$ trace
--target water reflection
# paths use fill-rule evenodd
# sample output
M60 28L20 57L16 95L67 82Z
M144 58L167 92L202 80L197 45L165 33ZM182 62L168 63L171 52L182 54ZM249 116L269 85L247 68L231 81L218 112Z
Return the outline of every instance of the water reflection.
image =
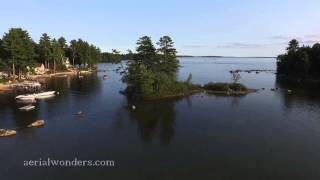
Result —
M173 140L175 132L175 125L176 113L175 106L176 102L181 99L166 99L168 100L145 101L141 101L137 102L128 100L128 104L127 108L129 113L130 119L134 120L137 123L142 140L147 142L151 142L157 135L159 139L162 144L170 144ZM191 105L191 101L190 100L188 104ZM133 106L137 107L134 109L131 107Z
M46 89L53 89L62 93L65 94L76 91L82 94L92 94L96 93L100 89L101 91L101 86L102 81L99 78L97 73L92 74L83 75L85 76L82 78L78 78L77 76L71 75L73 76L61 77L55 77L46 80L46 84L45 85Z
M276 81L276 85L280 88L279 92L280 96L283 100L284 104L287 108L292 108L293 106L297 106L302 107L300 106L308 105L312 107L320 107L320 98L319 94L320 90L320 84L318 83L309 83L301 81L302 82L298 82L290 80L277 77Z

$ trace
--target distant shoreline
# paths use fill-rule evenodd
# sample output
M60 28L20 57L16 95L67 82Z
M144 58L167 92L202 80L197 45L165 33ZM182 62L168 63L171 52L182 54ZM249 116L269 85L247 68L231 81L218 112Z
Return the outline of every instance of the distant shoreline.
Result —
M202 57L207 58L205 57L210 58L277 58L275 57L257 57L259 56L255 57L254 56L250 57L244 57L230 56L198 56L184 55L177 55L178 58L185 57L192 57L190 58L195 57Z

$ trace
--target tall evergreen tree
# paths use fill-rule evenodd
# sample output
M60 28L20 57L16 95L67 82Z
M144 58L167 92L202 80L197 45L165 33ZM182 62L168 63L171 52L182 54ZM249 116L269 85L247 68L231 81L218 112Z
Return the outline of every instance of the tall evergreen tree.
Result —
M44 63L47 69L48 68L49 70L50 66L50 59L52 55L52 49L50 37L45 33L41 36L39 43L39 57Z
M174 43L170 37L168 36L164 36L160 38L159 42L157 42L157 45L160 47L156 50L160 53L161 58L160 56L161 61L160 62L163 66L161 67L163 67L162 71L165 71L169 73L176 73L177 71L179 62L178 61L176 57L176 53L177 53L176 49L174 47Z
M56 67L58 63L60 68L60 70L63 65L64 57L64 52L63 48L62 48L60 43L55 39L53 39L51 43L52 45L52 54L53 64L54 74L56 71Z
M70 43L70 49L69 47L70 51L70 57L72 60L72 64L74 67L75 63L75 62L77 58L77 52L78 48L77 41L75 40L71 40Z
M299 42L295 39L294 39L289 42L289 46L287 47L287 51L290 52L296 52L299 48Z
M27 31L24 30L20 28L11 28L8 33L5 33L2 44L5 56L5 60L6 64L11 64L12 66L12 74L15 75L16 73L15 71L17 66L19 73L19 77L20 79L21 71L26 70L26 67L31 65L34 64L34 59L35 55L34 50L34 44Z
M58 40L58 42L61 48L65 50L65 49L69 48L68 47L66 43L66 39L64 37L60 37Z
M148 68L152 68L154 69L157 63L156 58L156 49L153 44L151 38L147 36L144 36L139 39L138 38L137 45L138 46L136 49L138 56L136 60L137 60L139 64L142 64L148 67Z

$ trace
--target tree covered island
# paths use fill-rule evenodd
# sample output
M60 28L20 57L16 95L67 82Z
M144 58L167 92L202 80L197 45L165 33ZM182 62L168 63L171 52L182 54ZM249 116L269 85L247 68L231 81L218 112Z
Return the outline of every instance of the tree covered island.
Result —
M174 47L174 43L169 36L164 36L157 42L158 48L155 47L150 37L146 36L142 36L137 42L136 54L133 59L127 62L127 66L121 69L120 74L122 74L122 78L123 82L128 83L124 93L130 97L148 99L187 95L201 91L201 88L191 83L191 73L186 81L177 81L177 72L179 68L179 62L176 56L177 51Z

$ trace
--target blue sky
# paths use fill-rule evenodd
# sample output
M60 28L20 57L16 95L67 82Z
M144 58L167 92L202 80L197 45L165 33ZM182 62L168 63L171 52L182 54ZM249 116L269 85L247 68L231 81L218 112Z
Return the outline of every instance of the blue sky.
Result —
M214 55L237 56L275 56L284 50L289 39L296 38L302 43L311 44L320 40L320 0L269 0L265 1L259 0L159 0L92 0L88 1L80 0L53 0L49 1L39 0L27 0L23 1L11 0L1 2L0 11L0 33L1 37L10 27L21 27L29 31L32 38L37 42L42 33L46 32L53 37L63 36L68 40L79 38L86 40L98 46L104 51L109 51L114 48L124 51L128 49L135 49L136 40L143 35L151 36L154 42L158 40L161 35L170 35L175 42L179 54L190 55Z

